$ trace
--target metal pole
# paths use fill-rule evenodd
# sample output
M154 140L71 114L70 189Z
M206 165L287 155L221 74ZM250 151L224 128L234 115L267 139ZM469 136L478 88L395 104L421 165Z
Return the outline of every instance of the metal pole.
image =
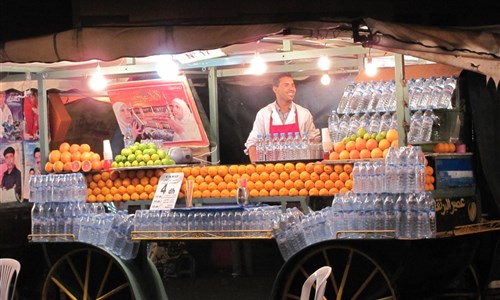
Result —
M220 154L219 145L219 126L218 101L217 78L217 72L216 67L210 67L209 70L208 80L209 96L209 113L210 119L211 135L214 135L209 139L215 143L215 145L210 144L212 154L211 155L211 159L212 163L219 163L220 159L219 158Z
M40 151L42 164L42 168L41 172L45 173L43 162L47 161L48 155L50 150L49 145L49 138L48 103L48 99L46 91L46 86L43 73L37 73L38 98L39 108L39 137Z
M408 91L406 85L404 65L404 56L400 54L395 54L395 73L396 95L396 109L397 119L398 141L399 146L405 146L407 143L407 133L408 127L410 123L410 115L408 107Z

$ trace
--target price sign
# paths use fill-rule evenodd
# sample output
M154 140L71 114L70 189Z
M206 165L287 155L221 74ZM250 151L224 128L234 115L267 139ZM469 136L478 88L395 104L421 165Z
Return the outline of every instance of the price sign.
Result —
M177 200L182 181L184 177L184 173L165 173L160 177L154 197L149 210L163 210L170 209L174 208Z

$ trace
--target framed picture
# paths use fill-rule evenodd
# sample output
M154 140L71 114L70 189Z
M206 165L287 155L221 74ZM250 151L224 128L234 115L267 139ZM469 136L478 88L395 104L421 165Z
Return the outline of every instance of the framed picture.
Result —
M22 202L22 195L23 161L22 142L16 142L14 143L4 143L0 144L0 203Z
M23 108L22 106L23 92L18 91L13 89L8 89L10 90L5 91L5 98L0 94L0 143L4 143L18 141L22 140L23 124Z
M209 142L200 117L191 91L185 76L181 76L174 80L152 80L121 83L112 85L108 89L108 94L117 120L123 135L129 130L133 133L134 140L161 140L165 147L179 146L196 147L207 147Z
M29 181L31 176L37 174L41 174L42 170L41 161L41 155L39 143L38 141L23 141L24 159L24 171L23 178L22 199L29 199L29 192L30 194L29 185Z

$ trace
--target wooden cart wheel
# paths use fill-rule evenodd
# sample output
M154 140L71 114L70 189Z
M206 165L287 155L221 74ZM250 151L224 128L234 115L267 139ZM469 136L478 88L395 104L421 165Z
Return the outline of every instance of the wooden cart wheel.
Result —
M63 299L81 299L85 300L110 299L135 299L134 293L132 289L127 276L114 257L107 253L97 248L81 248L69 252L58 259L50 269L43 285L42 296L42 300Z
M308 248L304 249L286 262L284 266L278 275L273 288L273 299L281 299L285 300L300 299L302 285L309 275L324 265L332 267L332 273L327 284L325 294L325 299L396 299L396 293L389 277L381 266L371 257L367 254L350 246L322 243Z
M481 290L481 286L478 275L474 266L475 265L470 264L463 274L448 286L444 291L440 292L436 299L471 299L480 300L482 299Z

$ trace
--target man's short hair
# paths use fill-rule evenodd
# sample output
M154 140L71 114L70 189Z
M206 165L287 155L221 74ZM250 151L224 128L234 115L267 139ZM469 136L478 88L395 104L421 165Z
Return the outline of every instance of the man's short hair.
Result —
M40 152L40 148L39 147L35 147L34 150L33 155L34 155L38 152Z
M3 154L5 158L5 155L10 153L11 154L15 154L15 151L13 147L10 146L6 148L3 153Z
M279 74L273 77L273 81L272 82L273 86L278 87L280 82L280 79L286 77L292 77L290 73L279 73Z

